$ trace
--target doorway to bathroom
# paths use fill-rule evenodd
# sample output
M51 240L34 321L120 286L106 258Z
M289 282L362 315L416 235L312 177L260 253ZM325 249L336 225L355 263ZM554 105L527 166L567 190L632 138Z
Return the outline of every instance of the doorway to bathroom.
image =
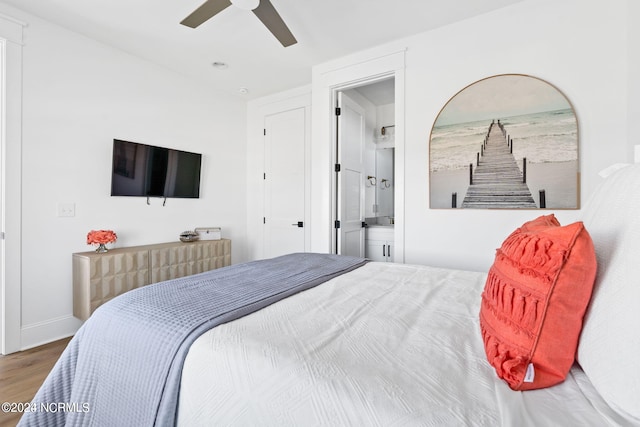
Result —
M391 76L340 90L335 95L336 102L335 173L335 231L336 253L392 261L395 206L395 78Z

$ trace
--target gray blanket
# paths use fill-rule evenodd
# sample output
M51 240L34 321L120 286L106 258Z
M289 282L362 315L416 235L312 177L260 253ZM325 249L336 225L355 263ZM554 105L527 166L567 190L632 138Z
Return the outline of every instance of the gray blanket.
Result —
M25 414L18 425L25 426L172 426L175 422L182 366L190 346L198 336L215 326L243 316L291 295L314 286L364 264L365 259L324 254L300 253L228 267L192 276L151 285L125 293L97 309L70 342L34 399L32 411Z

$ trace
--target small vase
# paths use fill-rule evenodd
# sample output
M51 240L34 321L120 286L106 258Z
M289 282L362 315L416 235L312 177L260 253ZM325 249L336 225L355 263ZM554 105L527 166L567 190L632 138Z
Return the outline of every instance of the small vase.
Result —
M96 250L96 253L104 253L108 252L108 249L105 244L101 243L100 243Z

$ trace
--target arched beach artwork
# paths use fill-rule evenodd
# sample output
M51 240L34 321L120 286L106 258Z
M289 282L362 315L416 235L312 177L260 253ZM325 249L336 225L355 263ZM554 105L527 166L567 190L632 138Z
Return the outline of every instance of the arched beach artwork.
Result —
M431 131L429 152L430 174L430 208L520 209L578 209L579 205L578 132L577 118L569 101L557 88L541 79L524 75L506 74L486 78L467 86L450 99L440 112Z

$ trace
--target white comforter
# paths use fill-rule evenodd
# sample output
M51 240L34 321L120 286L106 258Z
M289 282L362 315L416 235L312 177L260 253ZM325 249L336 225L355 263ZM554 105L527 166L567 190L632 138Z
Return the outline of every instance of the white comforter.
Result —
M182 426L318 426L398 426L421 425L444 426L589 426L626 425L600 398L581 369L575 365L565 383L548 389L515 393L499 379L486 361L478 324L480 298L486 274L408 265L372 262L347 274L230 323L219 326L203 335L193 344L184 366L179 405L178 424Z

